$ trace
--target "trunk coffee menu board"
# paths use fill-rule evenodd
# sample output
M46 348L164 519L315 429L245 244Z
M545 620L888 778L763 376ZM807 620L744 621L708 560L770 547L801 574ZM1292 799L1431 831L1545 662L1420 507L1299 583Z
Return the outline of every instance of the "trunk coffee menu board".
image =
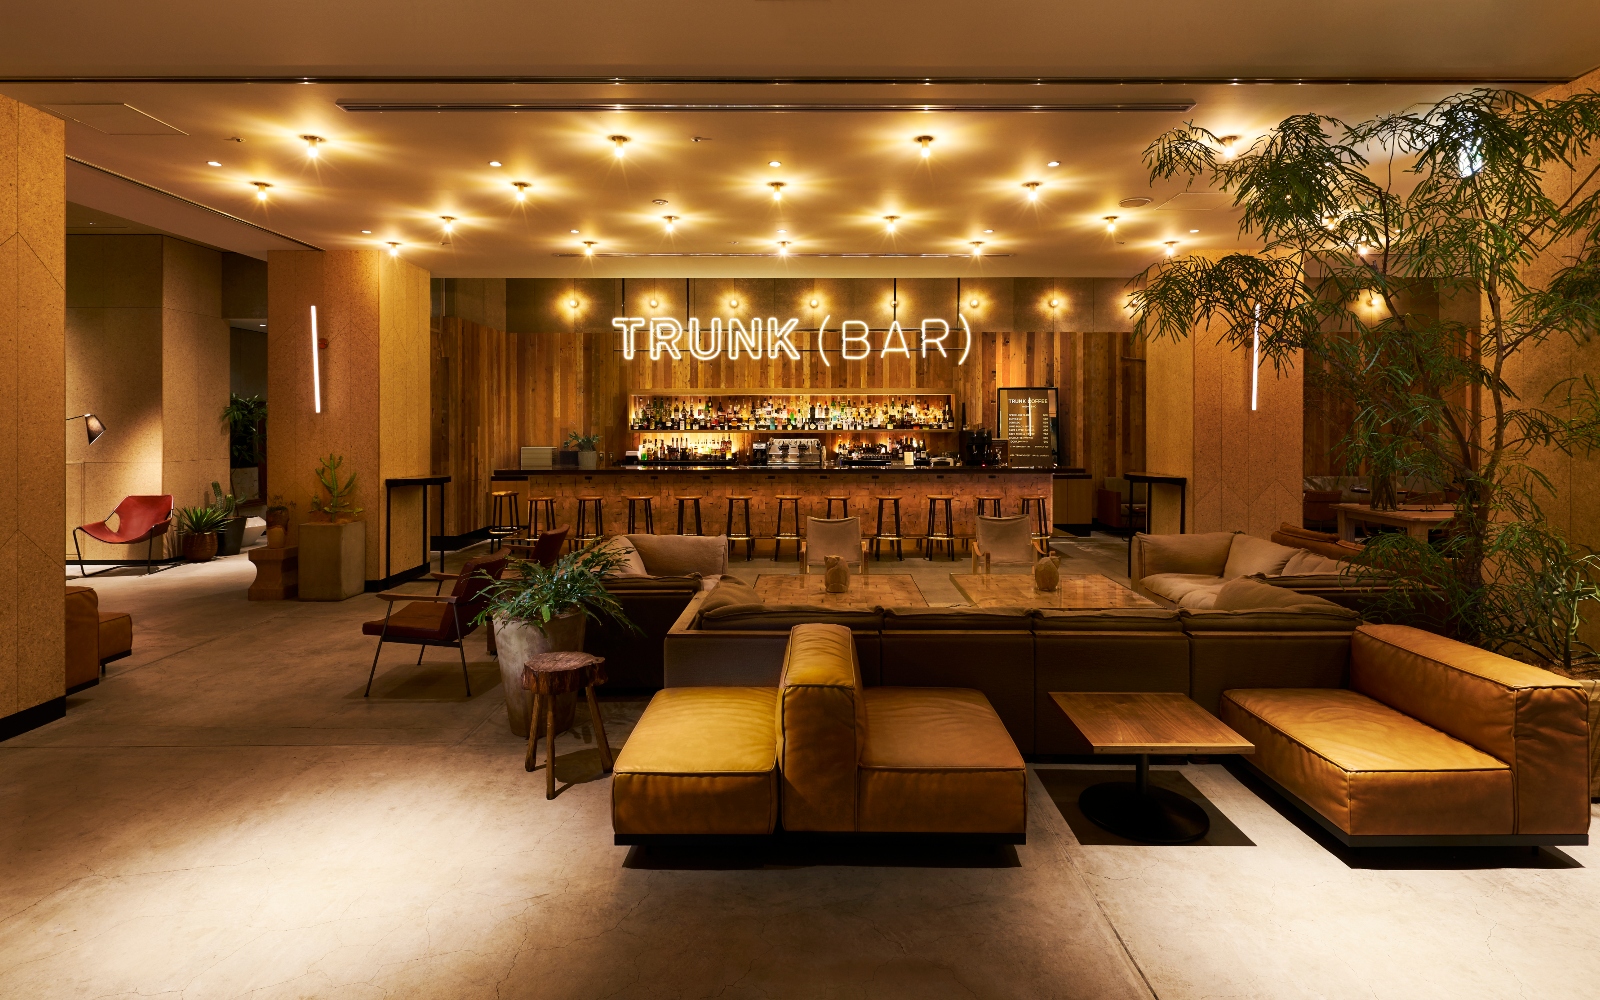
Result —
M1056 391L1055 387L1020 388L1010 387L998 389L996 437L1008 441L1009 466L1019 468L1050 468L1057 464L1053 417L1055 413Z

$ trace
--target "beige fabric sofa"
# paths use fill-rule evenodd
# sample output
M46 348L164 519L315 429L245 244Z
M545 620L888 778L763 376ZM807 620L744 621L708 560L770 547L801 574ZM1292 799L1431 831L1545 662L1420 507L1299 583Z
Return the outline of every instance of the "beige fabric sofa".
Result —
M1269 580L1285 582L1303 580L1309 585L1325 586L1346 571L1348 563L1306 549L1283 545L1242 533L1214 532L1190 534L1134 535L1131 580L1135 591L1165 607L1199 610L1212 609L1223 586L1233 580L1257 575Z

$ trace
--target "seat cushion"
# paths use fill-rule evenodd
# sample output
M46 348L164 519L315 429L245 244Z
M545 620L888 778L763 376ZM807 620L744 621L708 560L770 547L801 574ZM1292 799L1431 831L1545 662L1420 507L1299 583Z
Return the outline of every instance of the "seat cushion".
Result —
M1514 833L1514 781L1509 765L1360 693L1344 689L1231 689L1221 698L1221 719L1257 747L1251 762L1348 834L1356 836L1392 835L1496 835Z
M1167 602L1170 607L1208 608L1225 581L1219 576L1183 573L1160 573L1142 578L1140 584L1143 589Z
M408 602L395 608L388 618L386 630L384 618L363 623L363 634L376 636L381 635L389 639L419 639L454 640L454 626L449 605L435 602Z
M103 662L130 652L132 648L133 636L133 623L131 615L127 612L99 611L98 648L99 661Z
M779 686L778 737L783 826L786 830L848 832L856 829L856 777L866 723L862 701L862 684L851 631L839 625L804 624L791 630Z
M978 691L949 688L876 687L864 690L867 730L858 777L858 829L864 832L903 832L1024 834L1026 827L1026 768L1021 756L988 700Z
M1241 611L1265 609L1285 609L1337 613L1340 607L1322 598L1283 587L1278 587L1247 576L1230 580L1217 591L1210 609L1218 611ZM1355 617L1352 612L1347 617Z
M770 687L686 687L664 689L656 693L616 758L612 788L613 829L616 834L649 835L759 835L773 832L778 814L777 755L775 732L777 689Z

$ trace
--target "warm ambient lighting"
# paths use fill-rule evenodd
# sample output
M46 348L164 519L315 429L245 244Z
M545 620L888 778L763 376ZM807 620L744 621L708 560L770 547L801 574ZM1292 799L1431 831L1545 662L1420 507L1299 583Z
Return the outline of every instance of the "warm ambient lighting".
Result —
M212 167L221 167L222 165L220 161L210 160L206 163Z
M1038 197L1038 190L1040 186L1040 182L1026 182L1023 186L1028 189L1028 197L1029 201L1036 201Z
M518 202L524 202L526 199L527 190L531 185L527 182L512 182L512 186L514 187L516 192L515 197Z
M493 168L499 168L503 166L503 162L496 160L488 160L488 165Z
M979 300L977 298L973 298L969 300L969 307L973 308L977 308L979 304Z
M314 413L321 414L320 373L320 360L319 355L320 341L317 326L317 311L314 304L310 308L310 316L313 369Z
M365 235L369 235L373 232L370 230L364 230L366 229L359 231L363 234Z
M592 240L583 241L586 255L592 255L597 242Z
M307 156L315 160L318 156L318 145L326 141L324 138L314 135L301 135L299 138L307 144Z
M729 299L729 307L733 309L737 309L739 305L738 299Z
M969 245L973 248L972 253L973 256L981 256L983 243L982 241L972 241Z
M788 252L789 241L779 241L778 245L779 247L779 256L787 256Z
M892 234L896 232L896 223L899 217L897 216L891 215L884 217L887 231Z
M574 235L579 235L581 230L576 229L572 229L568 231Z
M1117 222L1119 217L1114 215L1104 217L1104 220L1107 224L1107 232L1115 232Z
M87 435L87 443L92 445L105 432L105 427L102 421L92 412L65 418L67 423L78 419L84 419Z
M569 308L576 309L579 307L579 299L573 298L568 301Z
M1225 159L1233 159L1237 154L1237 144L1240 137L1236 135L1220 136L1222 154Z
M680 217L673 215L668 215L663 217L665 221L665 228L667 233L673 233L675 230L675 223Z
M389 252L391 257L398 257L400 244L402 243L396 242L388 242L387 244L390 248Z
M454 217L445 216L441 216L443 223L443 233L440 245L451 245L452 241Z
M251 182L257 189L256 194L257 200L264 202L268 199L267 191L272 185L266 182Z
M651 298L649 301L649 306L652 308L656 308L659 304L657 299Z
M774 202L781 200L784 187L786 186L784 182L778 181L768 182L768 186L772 189Z
M1048 168L1055 168L1060 166L1060 161L1053 160L1046 163Z
M782 166L781 162L777 160L770 160L768 166L773 168L777 168Z
M810 307L814 309L819 306L819 299L814 298L809 301Z
M1177 241L1167 241L1164 243L1165 249L1165 255L1168 257L1172 257L1176 254Z
M934 141L934 137L930 135L924 135L916 138L916 140L921 146L921 155L925 160L931 156L931 142Z
M619 158L624 157L624 145L630 141L629 137L622 135L612 135L607 138L614 143L614 155Z
M1052 309L1057 308L1059 304L1059 300L1055 298L1051 298L1048 303Z

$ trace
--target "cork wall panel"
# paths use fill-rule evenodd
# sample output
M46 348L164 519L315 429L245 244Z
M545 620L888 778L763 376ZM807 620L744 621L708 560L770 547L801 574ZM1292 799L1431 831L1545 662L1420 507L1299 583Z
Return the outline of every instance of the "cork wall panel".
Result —
M402 260L390 258L380 261L380 365L378 391L379 429L379 479L374 482L375 502L368 515L369 529L380 533L377 550L369 545L368 579L381 579L392 573L409 570L425 562L421 515L422 497L421 488L396 488L389 503L382 498L383 480L428 475L430 466L429 439L430 355L429 273ZM384 533L390 539L386 562L381 546Z
M179 507L203 503L214 481L229 489L229 437L220 415L228 402L230 343L226 321L221 318L221 252L174 239L162 238L162 311L160 404L162 415L162 493L171 494Z

